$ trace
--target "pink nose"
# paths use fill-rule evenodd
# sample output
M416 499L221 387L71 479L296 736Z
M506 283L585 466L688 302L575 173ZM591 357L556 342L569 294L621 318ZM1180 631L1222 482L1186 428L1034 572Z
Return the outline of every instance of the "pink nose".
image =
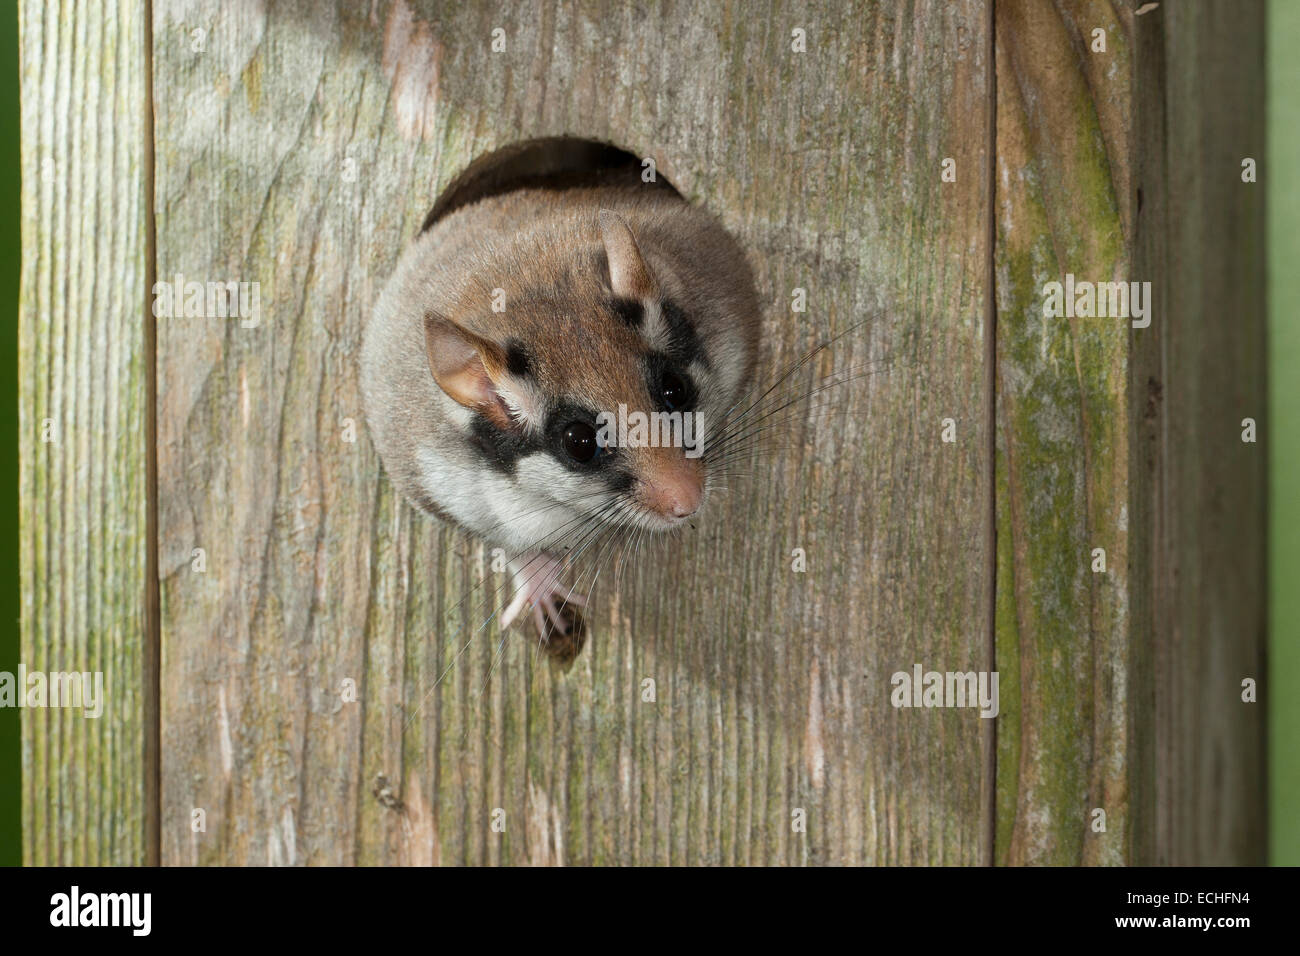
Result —
M647 507L667 518L684 518L694 514L700 507L703 491L702 482L698 473L683 469L655 475L643 485L642 497Z

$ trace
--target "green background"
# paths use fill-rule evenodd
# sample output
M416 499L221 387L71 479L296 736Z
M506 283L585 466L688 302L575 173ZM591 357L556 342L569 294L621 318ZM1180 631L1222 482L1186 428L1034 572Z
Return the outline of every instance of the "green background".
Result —
M1269 709L1271 841L1273 863L1300 865L1300 751L1293 740L1300 727L1300 696L1286 690L1300 684L1300 435L1293 416L1300 402L1296 371L1300 363L1300 328L1294 320L1292 303L1300 301L1300 77L1300 1L1272 0L1269 11L1269 151L1259 169L1259 187L1268 190L1269 208L1269 430L1259 445L1270 454L1270 614L1271 630L1269 679L1261 687L1262 700ZM0 395L6 409L0 417L0 447L12 450L0 458L0 498L16 503L0 515L7 579L0 587L0 620L13 623L0 629L0 670L16 671L19 652L17 442L17 311L20 259L20 207L17 18L15 5L8 17L0 17L0 53L11 82L3 85L4 102L0 106L0 142L7 143L0 171L0 211L9 227L0 232L0 273L9 303L0 344ZM0 709L0 864L20 863L19 717L17 709Z

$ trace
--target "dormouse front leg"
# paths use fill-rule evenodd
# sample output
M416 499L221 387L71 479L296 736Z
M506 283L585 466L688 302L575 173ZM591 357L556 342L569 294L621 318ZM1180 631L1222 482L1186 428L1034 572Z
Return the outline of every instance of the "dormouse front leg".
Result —
M574 615L573 609L587 607L588 597L565 585L561 580L565 565L563 558L544 551L524 553L510 560L509 566L513 576L515 595L501 616L501 628L508 628L526 607L530 607L539 635L546 638L552 630L564 636L569 635Z

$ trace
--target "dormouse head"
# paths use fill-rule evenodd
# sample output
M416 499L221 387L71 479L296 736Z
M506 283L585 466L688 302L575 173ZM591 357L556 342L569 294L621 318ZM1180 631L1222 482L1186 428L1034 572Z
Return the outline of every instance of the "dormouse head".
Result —
M495 509L515 508L517 522L537 538L561 534L583 516L651 530L669 530L689 520L704 506L710 486L707 464L710 440L724 437L728 413L753 362L755 311L748 268L734 243L716 226L727 247L704 250L700 261L683 261L660 224L646 223L638 236L626 218L610 210L593 211L586 240L562 249L529 235L483 266L482 288L502 287L507 304L502 312L464 301L454 316L428 312L423 320L429 367L440 389L461 406L473 453L482 457L494 487L507 484L512 501ZM530 264L504 279L492 263L505 260Z

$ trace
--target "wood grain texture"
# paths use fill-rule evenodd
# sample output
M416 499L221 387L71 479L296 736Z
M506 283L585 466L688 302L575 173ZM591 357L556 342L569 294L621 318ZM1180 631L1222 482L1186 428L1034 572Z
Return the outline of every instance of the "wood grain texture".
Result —
M22 662L29 672L103 672L103 716L89 719L73 708L26 709L22 712L23 858L25 864L139 864L144 862L143 643L146 560L146 360L143 345L146 295L144 133L146 27L141 3L79 2L20 2L22 126L22 267L19 326Z
M261 324L206 318L160 320L158 453L163 662L162 850L164 863L978 863L987 768L975 712L890 708L890 675L915 663L946 671L984 668L988 441L982 417L987 188L988 16L984 3L915 2L905 12L874 4L500 4L494 8L402 2L315 4L196 1L156 4L153 28L158 276L260 283ZM783 453L760 463L696 532L600 579L588 648L567 675L548 666L522 634L487 630L456 657L486 609L460 603L480 581L503 584L476 543L419 516L395 496L365 435L355 377L361 329L383 279L448 179L480 153L522 138L562 134L593 136L650 157L683 193L718 213L752 253L765 313L765 368L778 369L825 336L873 316L805 377L875 363L831 404L794 417ZM793 288L808 289L809 312L791 313ZM958 442L941 443L941 419L956 420ZM808 572L791 572L792 549L807 549ZM939 181L943 158L956 159L957 183ZM791 52L793 28L807 30L808 52ZM807 833L791 832L794 809L807 810ZM488 50L495 27L505 30L506 52ZM206 832L192 831L192 809L206 811ZM657 701L642 702L643 680L655 680ZM193 549L205 549L206 571L193 571ZM357 684L357 704L340 695L347 680Z
M1151 768L1140 794L1137 858L1162 865L1261 865L1266 862L1265 694L1285 692L1268 681L1266 655L1267 453L1272 425L1266 413L1265 194L1271 173L1259 159L1265 154L1265 3L1208 2L1166 5L1138 19L1136 38L1143 93L1137 100L1137 188L1141 190L1137 262L1156 282L1158 310L1151 328L1135 339L1132 412L1134 528L1145 549L1133 588L1140 633L1150 635L1135 668L1141 687L1141 762ZM1250 157L1261 167L1257 183L1242 182L1242 160ZM1255 703L1242 702L1242 682L1252 677L1261 689ZM1242 442L1245 418L1256 421L1258 442Z
M998 732L997 860L1006 863L1256 863L1264 861L1263 711L1241 701L1241 678L1264 673L1264 468L1259 446L1241 443L1241 418L1261 418L1264 403L1262 193L1241 182L1241 157L1262 154L1263 15L1258 4L1112 4L1094 0L1046 3L997 3L998 588L996 657L1005 694ZM1149 281L1153 296L1152 325L1138 330L1120 318L1044 318L1044 284L1068 273L1084 281ZM1091 570L1093 548L1106 549L1106 573ZM1092 50L1092 30L1106 30L1107 51ZM1095 808L1106 811L1106 832L1091 829Z
M163 649L162 860L168 863L975 863L990 853L1002 863L1260 863L1264 855L1263 708L1241 702L1241 679L1265 675L1263 183L1241 182L1241 159L1263 157L1263 4L1160 4L1003 0L996 5L996 196L988 196L989 12L986 4L696 6L517 5L489 12L402 1L328 5L193 0L142 6L21 3L24 185L20 348L22 661L29 670L105 672L105 716L51 709L23 711L24 861L32 863L142 863L148 855L146 585L149 565L147 209L155 202L159 279L258 283L258 320L162 317L158 330L158 537ZM718 212L751 251L766 312L764 368L779 370L822 338L865 320L798 382L866 366L869 373L791 417L776 457L756 455L719 509L691 535L601 572L590 644L568 674L551 667L520 632L477 631L506 584L476 543L414 514L384 478L361 419L355 367L362 327L385 276L440 190L468 161L506 142L564 133L605 139L649 157L686 195ZM995 767L973 712L892 709L893 671L983 669L990 593L1002 694ZM1068 272L1088 281L1152 281L1153 323L1042 317L1043 284ZM996 396L986 392L984 303L996 279ZM152 38L156 170L149 182L146 43ZM790 311L793 288L808 289L809 312ZM987 550L989 504L995 505L997 553ZM956 420L957 444L939 441L943 418ZM956 159L957 183L940 182L943 158ZM807 549L808 572L791 571L792 549ZM789 49L794 28L807 30L807 53ZM985 432L985 408L996 398L996 436ZM1106 548L1107 572L1091 571L1094 547ZM1262 439L1240 441L1248 416Z
M1128 614L1127 385L1129 322L1120 318L1045 318L1043 285L1071 274L1090 282L1128 281L1132 273L1126 234L1129 130L1126 121L1131 85L1127 29L1107 2L1089 3L1004 2L996 5L997 83L997 438L998 562L996 659L1003 691L1003 715L998 727L997 859L1004 863L1117 863L1126 860L1128 827L1126 679L1130 641ZM1090 52L1093 28L1106 30L1106 53ZM1092 810L1106 812L1106 833L1092 833ZM1105 549L1106 573L1092 571L1094 548Z

